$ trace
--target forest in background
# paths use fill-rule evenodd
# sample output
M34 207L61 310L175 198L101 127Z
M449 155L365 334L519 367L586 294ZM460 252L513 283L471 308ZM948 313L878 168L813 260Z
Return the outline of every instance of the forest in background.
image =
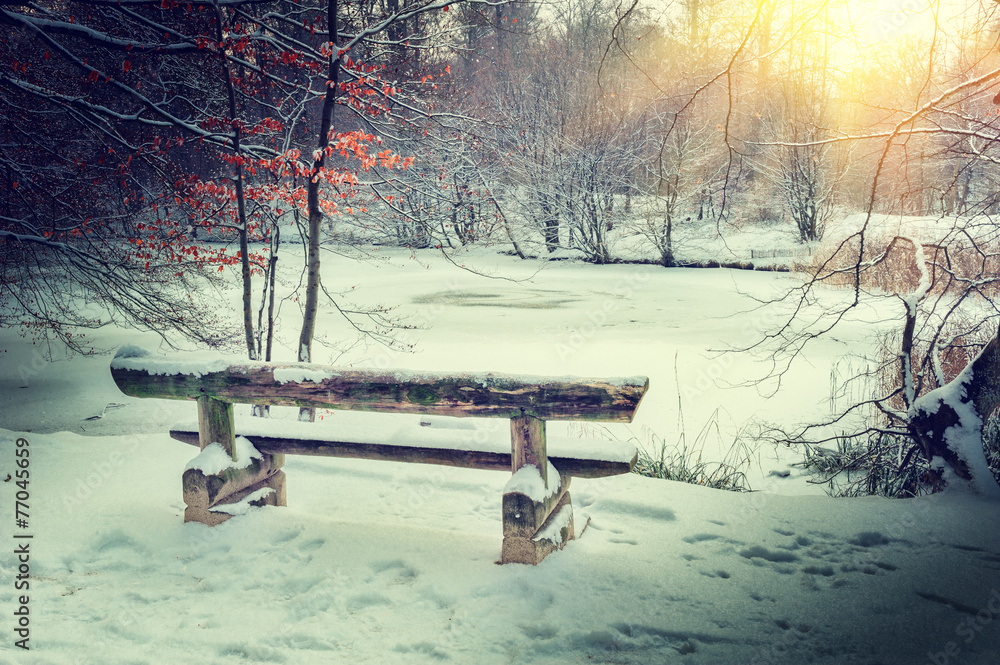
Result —
M677 264L675 234L684 225L712 223L719 234L748 225L791 224L802 242L817 241L834 212L962 216L997 213L997 108L991 87L998 66L995 3L880 3L681 0L663 5L580 0L550 2L276 2L221 0L214 2L74 2L4 3L0 92L5 122L0 140L0 242L4 252L4 320L57 333L92 324L47 289L37 257L54 260L128 322L171 328L216 344L226 331L200 331L164 314L176 298L161 287L204 269L240 264L245 280L265 274L282 238L344 247L375 242L422 248L505 242L521 256L570 249L595 264L613 261L607 237L612 230L644 236L665 267Z

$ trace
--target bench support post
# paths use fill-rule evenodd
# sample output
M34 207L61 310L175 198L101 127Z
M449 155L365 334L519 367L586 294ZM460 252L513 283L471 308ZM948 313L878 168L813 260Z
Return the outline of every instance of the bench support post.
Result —
M545 421L529 415L511 418L512 471L514 475L504 492L502 510L504 535L501 563L522 563L535 565L551 552L562 547L574 537L572 505L568 489L571 478L549 465L546 448Z
M204 450L211 442L219 443L236 462L235 448L234 405L211 397L205 396L197 399L200 449Z
M235 464L217 474L206 474L198 469L186 469L182 478L183 495L186 506L184 520L200 522L213 527L232 517L234 513L225 509L242 501L258 490L270 490L248 501L253 506L269 505L286 506L285 474L280 469L284 463L284 454L262 454L260 459L254 458L249 465L236 466L237 461L233 404L207 396L198 398L199 446L203 450L210 444L216 443L222 446Z

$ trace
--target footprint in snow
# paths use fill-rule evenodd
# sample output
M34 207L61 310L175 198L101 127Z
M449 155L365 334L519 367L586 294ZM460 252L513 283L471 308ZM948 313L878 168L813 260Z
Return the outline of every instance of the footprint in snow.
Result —
M895 541L879 532L871 531L867 532L860 532L847 542L858 547L869 548L885 546Z
M774 620L775 625L782 630L787 631L792 631L801 635L810 632L811 628L809 625L801 623L792 624L792 622L782 619Z
M774 563L792 563L800 560L799 556L787 551L773 551L758 545L744 549L739 552L740 556L750 560L759 558Z
M302 533L303 529L302 527L297 527L299 528L288 529L278 533L271 537L271 542L275 544L283 544L292 541Z
M365 592L348 597L345 602L345 607L348 612L357 612L368 608L382 606L388 606L393 604L392 600L386 596L379 593L371 592Z
M731 574L724 570L708 571L699 571L704 576L712 578L729 579L731 578Z
M559 628L548 624L533 625L529 624L520 626L521 631L528 637L532 639L543 640L548 640L556 637L559 633Z
M717 540L723 538L719 535L710 533L700 533L682 538L683 541L689 544L694 544L707 541Z
M400 559L392 559L372 562L369 567L377 579L385 579L397 584L412 583L418 576L418 571Z

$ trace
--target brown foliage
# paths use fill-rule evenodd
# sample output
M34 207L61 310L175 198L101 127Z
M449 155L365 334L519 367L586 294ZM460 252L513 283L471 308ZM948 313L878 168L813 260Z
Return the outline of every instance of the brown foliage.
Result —
M898 236L865 235L863 250L860 234L843 241L823 243L807 263L796 264L794 269L823 284L843 288L859 288L866 292L905 295L914 293L919 287L921 276L917 263L917 249L909 239ZM946 244L924 244L923 251L927 273L931 286L927 293L928 300L961 296L967 292L974 298L993 299L1000 290L1000 241L975 243L966 235ZM943 380L948 383L959 374L994 335L994 331L973 324L953 314L942 326L937 353ZM889 395L901 385L900 354L900 337L890 335L883 340L878 356L875 383L880 394ZM939 382L930 369L930 341L918 334L913 341L910 365L923 376L916 396L939 387ZM888 403L891 408L903 409L902 395L897 395Z
M916 260L916 249L910 240L899 236L875 235L865 234L863 255L859 256L862 247L861 236L854 235L843 241L823 243L806 263L795 263L795 270L828 285L851 288L858 286L865 291L905 294L914 292L920 283L920 272ZM928 295L959 294L970 288L982 297L993 297L1000 294L1000 241L995 240L985 243L974 243L966 237L944 244L923 244L924 257L932 287Z

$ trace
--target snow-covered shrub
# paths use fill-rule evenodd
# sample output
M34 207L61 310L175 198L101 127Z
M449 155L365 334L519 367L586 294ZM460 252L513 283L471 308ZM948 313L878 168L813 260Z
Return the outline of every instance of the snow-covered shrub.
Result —
M808 471L821 483L826 484L828 493L839 497L873 495L891 498L908 498L931 493L934 487L929 474L929 465L914 449L914 443L907 438L873 431L861 437L846 436L837 439L836 449L817 447L807 447L804 460L795 465Z
M885 410L905 411L903 396L898 387L901 379L898 351L900 344L898 332L890 332L882 337L880 346L872 363L841 380L868 385L869 398L852 390L852 400L858 402L870 401L871 407L859 413L862 417L858 430L853 433L844 432L836 441L836 447L807 446L803 462L797 464L814 474L819 482L827 484L829 493L835 496L875 495L893 498L904 498L931 493L936 490L937 478L930 475L930 464L918 442L901 432L892 432L896 426ZM996 333L960 327L957 320L946 326L954 346L939 351L939 365L946 385L955 378ZM994 413L983 427L984 452L995 476L1000 480L1000 414ZM928 375L915 395L919 397L941 386L935 377ZM928 341L917 340L911 361L913 366L919 366L919 356L928 352ZM882 397L883 408L875 407L874 402ZM841 390L843 385L832 386L832 390Z
M991 412L997 405L991 386L998 367L996 329L998 316L995 302L1000 286L1000 242L995 225L983 224L980 218L953 219L945 228L929 219L908 220L904 233L877 235L871 217L864 217L862 229L842 240L823 243L808 266L801 266L809 289L822 284L856 291L853 307L866 298L897 300L901 313L901 325L894 331L882 333L881 351L857 379L868 382L870 393L822 425L844 427L848 421L858 425L843 433L835 451L829 449L832 437L811 439L825 447L814 450L800 433L786 441L807 444L807 467L824 473L835 493L874 493L889 496L910 496L946 487L948 473L970 482L982 493L996 489L985 468L992 463L995 476L996 461L985 461L972 438L955 444L953 427L979 439L981 433L979 419L962 418L962 413Z

